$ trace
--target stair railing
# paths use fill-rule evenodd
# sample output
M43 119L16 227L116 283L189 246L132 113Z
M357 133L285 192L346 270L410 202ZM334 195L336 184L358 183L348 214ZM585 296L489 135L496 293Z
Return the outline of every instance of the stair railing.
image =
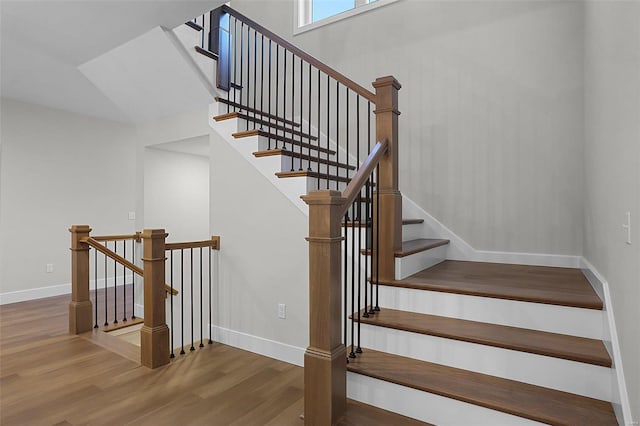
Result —
M101 265L97 260L98 251L104 255L104 292L105 331L111 331L118 322L117 270L121 267L126 270L143 277L143 293L144 323L140 332L141 364L152 369L167 364L173 352L173 312L174 298L180 295L181 300L185 298L173 285L173 275L169 281L172 285L168 285L165 271L166 251L181 250L193 250L199 248L202 256L202 248L209 247L213 250L219 250L220 238L213 236L211 240L180 243L166 243L167 234L161 229L148 229L132 235L90 237L91 228L87 225L73 225L70 230L72 237L72 300L69 306L69 333L78 334L100 327L97 302L98 298L98 271ZM118 251L118 241L126 241L131 239L143 243L142 258L143 267L136 265L135 247L131 249L131 261L126 256L126 243L122 255ZM106 260L112 259L114 269L113 310L107 303L107 271L111 269ZM126 322L126 312L131 312L131 323L140 319L135 317L134 309L135 299L135 286L132 285L131 310L127 310L125 281L127 276L123 273L124 318L121 322ZM209 253L208 274L209 290L206 294L209 310L209 325L211 325L211 291L213 264ZM200 307L199 324L201 343L203 338L203 299L205 295L200 287ZM90 290L90 269L94 271L94 295L97 307L94 311ZM170 305L171 340L166 315L166 303ZM193 320L194 292L191 288L189 309ZM90 268L90 248L95 249L94 266ZM195 327L192 319L191 326L191 335L193 339ZM108 318L113 313L114 322L109 325ZM200 279L202 284L202 261L200 261ZM191 269L191 286L193 286L193 269ZM110 241L114 243L113 250L109 247ZM212 343L210 331L208 343ZM173 263L169 270L173 273ZM184 333L184 324L180 324Z
M393 77L383 77L372 83L376 89L377 105L376 111L377 117L376 135L379 139L366 160L343 192L328 190L314 191L302 198L309 206L309 346L305 354L305 425L332 425L338 423L346 408L346 359L356 357L362 350L360 343L360 315L369 316L379 310L377 285L378 279L395 279L395 251L401 247L401 195L398 189L398 91L401 86ZM361 267L360 245L356 252L355 241L361 244L362 236L355 233L356 221L345 220L345 214L356 205L361 206L362 189L376 185L372 205L373 227L365 232L366 248L371 255L372 262ZM343 219L345 228L351 228L351 246L348 231L342 238L341 225ZM347 330L346 317L351 316L351 329ZM347 334L351 337L350 350L347 355ZM349 266L347 253L349 248L352 254ZM351 292L347 291L350 274ZM360 274L364 268L364 279ZM367 276L371 278L367 285Z

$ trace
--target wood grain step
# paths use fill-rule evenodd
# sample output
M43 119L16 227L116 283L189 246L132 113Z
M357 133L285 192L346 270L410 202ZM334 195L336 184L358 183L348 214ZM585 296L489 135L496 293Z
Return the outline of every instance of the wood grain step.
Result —
M254 152L253 155L258 158L263 157L280 155L289 157L297 159L301 158L306 161L310 161L311 163L328 165L328 166L351 170L355 170L355 166L330 160L324 158L306 154L300 154L299 152L295 152L288 150L284 150L279 148L275 149Z
M347 399L347 409L344 417L338 421L337 426L387 425L418 426L433 426L427 423L369 405L351 399Z
M580 269L477 262L447 260L402 280L380 281L382 285L496 298L600 310L604 307L602 302L582 273Z
M324 173L320 173L312 171L302 170L293 170L295 171L279 172L275 174L279 178L284 178L299 177L304 176L313 178L326 179L327 175ZM338 176L331 174L329 176L329 180L335 182L349 182L350 178L343 176Z
M373 222L370 220L366 222L356 221L348 221L345 225L344 221L341 225L341 226L346 227L344 226L351 227L361 227L370 226ZM402 222L402 226L406 225L419 224L423 223L425 221L422 219L403 219Z
M598 340L520 328L418 313L383 308L374 315L367 317L360 316L361 323L429 335L497 347L607 367L612 367L611 359L602 341Z
M235 108L255 113L263 117L274 120L278 122L284 123L290 126L300 127L300 124L292 121L257 109L244 105L240 103L229 100L216 96L215 99L218 102L229 106ZM232 111L222 115L228 118L235 118L235 115L227 116L230 114L232 114L237 111Z
M234 118L242 119L265 127L268 129L261 128L256 130L275 131L280 131L288 134L293 135L309 140L318 140L317 136L308 134L300 130L296 130L294 125L290 127L278 124L259 118L257 112L253 113L257 116L254 116L236 111L212 117L217 121L219 121Z
M612 405L608 402L506 379L385 353L363 348L363 353L354 359L350 359L347 367L349 371L404 386L481 406L552 425L617 425Z
M287 144L299 147L299 146L324 153L328 153L332 155L336 153L336 152L330 149L316 145L311 144L294 139L288 136L285 136L281 134L271 133L270 132L258 129L252 129L252 130L237 132L232 134L233 137L237 139L242 138L256 136L260 136L268 138L272 140L282 142L286 145Z
M188 21L184 23L186 25L193 29L197 31L202 31L203 29L204 28L200 25L192 21Z
M218 59L218 55L214 53L200 47L200 46L196 46L194 47L196 51L197 52L212 59L217 61Z
M401 250L396 252L395 255L396 258L400 258L404 257L438 247L449 244L450 241L445 239L414 239L416 240L403 241ZM364 255L370 255L370 249L362 249L361 252Z

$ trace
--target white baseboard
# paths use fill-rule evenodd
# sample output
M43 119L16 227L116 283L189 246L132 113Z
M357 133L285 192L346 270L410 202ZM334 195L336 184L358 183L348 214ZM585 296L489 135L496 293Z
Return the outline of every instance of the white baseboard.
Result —
M67 294L71 294L71 284L69 283L57 285L37 288L14 291L10 292L0 293L0 305L20 302L56 296Z
M67 294L71 294L71 283L67 283L58 285L29 289L0 293L0 305L20 302L56 296ZM116 283L120 286L125 279L128 285L133 282L133 276L130 274L124 276L116 276ZM101 278L97 280L98 282L98 290L104 289L105 285L105 278ZM113 277L108 277L106 285L107 288L113 288L114 284ZM95 287L94 280L90 280L89 285L90 292L93 292Z
M526 265L559 267L580 268L581 256L536 253L477 250L456 234L403 194L403 217L424 219L423 228L425 232L422 238L437 238L448 239L450 243L447 249L447 259L497 263L522 264Z
M633 422L627 389L624 377L623 367L616 327L611 297L608 283L604 277L585 258L581 258L581 268L596 292L603 300L605 313L604 318L605 323L604 326L608 339L605 340L605 344L610 352L612 352L613 362L612 368L614 371L612 378L613 405L616 416L620 424L628 425L637 424Z
M248 334L232 330L217 326L211 326L213 338L213 340L218 342L262 355L292 364L299 366L303 366L305 349L291 345Z

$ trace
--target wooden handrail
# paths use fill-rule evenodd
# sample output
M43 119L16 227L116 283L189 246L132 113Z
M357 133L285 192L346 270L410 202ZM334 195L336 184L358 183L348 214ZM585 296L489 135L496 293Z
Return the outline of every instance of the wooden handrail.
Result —
M88 238L82 238L81 241L86 243L102 253L106 256L119 263L123 265L140 276L143 276L143 269L132 263L106 247L102 244L96 238L90 237ZM172 293L174 296L180 293L177 290L166 284L165 285L165 291Z
M139 267L106 247L93 237L83 238L81 241L85 242L108 257L117 262L118 262L131 270L141 276L143 276L143 270Z
M109 241L107 242L113 241L132 240L136 240L136 242L141 242L141 232L136 232L135 234L127 235L119 235L99 236L95 236L91 237L96 241L102 242Z
M344 215L353 203L373 171L379 163L383 155L387 152L388 144L386 140L381 142L376 143L369 155L356 174L351 180L341 195L345 199L342 208L342 215Z
M321 71L330 76L350 89L362 96L375 105L376 101L376 95L372 92L315 58L271 31L230 7L226 5L222 5L221 10L235 17L250 27L271 39L288 50L309 63Z
M209 247L213 250L220 250L220 236L212 236L210 240L197 241L189 242L167 243L165 245L165 250L167 251L171 250L184 249L196 248L205 247Z

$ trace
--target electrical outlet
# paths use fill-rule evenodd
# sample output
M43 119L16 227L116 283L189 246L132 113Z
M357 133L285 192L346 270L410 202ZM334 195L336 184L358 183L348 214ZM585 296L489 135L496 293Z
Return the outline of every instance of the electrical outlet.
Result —
M46 263L46 273L50 273L54 272L54 265L52 263L48 263L47 265Z
M286 317L286 305L284 304L278 304L278 318L283 319L287 318Z
M136 218L136 213L135 211L132 211L128 212L128 219L131 220L135 220Z

